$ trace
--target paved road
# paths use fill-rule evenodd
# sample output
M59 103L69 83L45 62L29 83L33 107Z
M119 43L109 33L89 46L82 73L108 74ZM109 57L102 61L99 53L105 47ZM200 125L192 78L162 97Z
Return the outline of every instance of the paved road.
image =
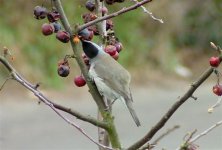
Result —
M3 150L93 150L98 148L75 129L66 123L51 110L42 104L38 105L36 100L25 90L13 83L10 82L11 86L6 86L0 94L0 149ZM139 138L151 128L175 101L188 87L187 84L178 82L171 86L166 85L132 86L133 96L135 100L134 105L143 126L138 129L135 125L127 110L121 102L116 102L113 107L116 122L121 141L124 147L128 146ZM177 130L161 141L156 149L158 150L164 148L171 150L175 149L182 141L182 139L187 132L197 129L199 133L216 122L222 119L222 106L216 109L213 114L207 114L207 108L216 102L217 97L212 94L211 89L213 84L209 83L202 86L194 95L198 97L198 101L190 100L182 106L161 131L164 131L168 128L177 124L181 125L181 128ZM49 91L45 92L47 96L53 99L57 102L73 108L81 112L95 116L96 116L96 107L89 95L86 88L77 88L73 87L65 90L66 91ZM222 126L216 129L206 136L200 139L197 143L200 147L201 150L222 150ZM97 137L97 130L94 126L81 122L70 116L66 116L68 117L81 125L86 131L89 134L95 138ZM15 88L18 90L10 90Z

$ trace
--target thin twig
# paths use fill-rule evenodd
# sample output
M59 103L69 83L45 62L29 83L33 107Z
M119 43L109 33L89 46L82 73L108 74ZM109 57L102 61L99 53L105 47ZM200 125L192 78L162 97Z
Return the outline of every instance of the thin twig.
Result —
M9 69L8 69L10 72L12 77L18 82L34 94L35 96L39 98L39 100L48 106L59 116L65 121L69 124L76 128L78 130L84 135L91 141L97 145L104 148L105 149L112 150L112 148L105 146L97 142L83 130L80 126L75 123L71 121L59 112L50 100L47 98L40 92L31 84L21 77L16 71L7 61L4 57L0 56L0 61L5 63L3 63L6 68L9 67L11 68ZM9 70L13 70L11 71Z
M163 19L156 18L153 14L153 13L147 10L146 7L145 8L142 4L140 7L141 7L145 14L146 12L152 19L161 23L164 23ZM132 0L133 2L138 3L139 3L138 0Z
M214 129L219 126L222 125L222 120L219 121L213 125L212 126L201 133L197 135L188 141L191 143L192 143L196 141L200 138L206 135Z
M2 85L1 84L0 91L4 88L4 87L8 80L13 79L11 76L7 78L6 78Z
M167 131L162 134L155 140L150 144L149 143L145 146L142 148L140 149L143 150L150 150L154 148L158 143L158 142L171 133L180 127L179 125L175 125L174 127L167 129Z
M208 109L208 113L212 113L216 107L220 106L220 105L222 101L222 96L219 96L219 97L216 103L210 107Z
M190 140L197 131L197 129L193 130L195 131L189 132L183 137L183 141L184 141L181 145L181 146L176 149L179 150L187 150L190 148L188 147L193 147L197 145L193 144L192 144L189 142Z
M199 134L192 138L192 137L185 141L187 142L181 145L187 144L189 144L186 146L193 145L195 144L193 143L202 137L206 135L210 132L217 127L220 127L218 126L222 125L222 120L219 121L210 127ZM179 147L177 147L176 150L180 150L181 148L181 146ZM192 135L193 137L193 134Z
M127 149L130 150L134 150L139 148L152 139L152 138L165 124L169 119L181 105L189 99L200 85L213 73L214 68L211 67L205 71L198 79L197 81L193 83L186 93L177 101L173 104L170 108L163 116L151 129L147 134L132 145Z
M108 146L109 146L110 142L109 139L109 135L107 131L103 128L98 127L98 142L103 145ZM101 44L104 46L106 37L107 36L106 29L106 20L104 20L96 24L96 26L99 32L100 36L99 36ZM96 10L96 14L98 17L102 17L103 15L103 14L101 10L104 6L104 2L99 0L95 0ZM97 118L98 120L103 121L104 119L99 110L98 109ZM100 147L99 146L99 150L104 150L104 148ZM105 104L106 103L106 99L104 99ZM104 16L106 15L108 14L104 14Z
M180 127L179 125L175 125L174 127L167 129L167 131L159 136L156 140L153 141L151 145L157 145L158 142L163 139L163 138L171 133Z
M119 139L116 128L114 124L113 118L111 114L112 113L107 112L106 106L104 102L102 97L98 91L97 87L96 86L93 81L92 81L88 75L88 69L85 64L81 56L81 50L80 52L78 48L77 50L77 45L73 40L70 40L70 41L74 55L76 56L76 60L79 66L89 88L89 91L97 105L100 112L105 121L109 123L107 131L109 134L109 138L113 148L121 148L120 140ZM76 33L77 31L76 27L73 32L70 28L70 25L64 11L60 0L53 0L53 3L60 15L61 15L61 19L63 26L67 32L71 35L71 39L73 38L73 33Z
M106 107L101 96L98 91L96 87L91 80L88 75L88 70L86 66L81 57L81 52L77 49L77 45L74 43L72 39L70 41L73 51L74 55L76 56L75 58L80 68L83 75L86 80L90 92L98 107L100 111L101 112L105 112L106 108ZM61 20L62 24L67 32L69 32L69 33L71 36L73 31L71 30L69 22L66 16L64 11L60 0L53 0L53 2L57 10L61 16Z
M195 129L195 130L186 134L183 139L185 140L185 143L188 143L193 136L197 131L197 129ZM186 138L187 138L187 139L186 140Z
M104 20L106 20L120 15L130 11L136 9L141 6L152 1L153 0L143 0L131 6L126 8L122 8L122 9L118 11L113 13L106 16L101 17L89 22L78 27L77 32L78 32L88 27Z

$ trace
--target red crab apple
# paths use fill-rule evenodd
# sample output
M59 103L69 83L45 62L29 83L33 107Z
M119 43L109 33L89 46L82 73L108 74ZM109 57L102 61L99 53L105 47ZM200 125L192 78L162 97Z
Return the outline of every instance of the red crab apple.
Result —
M46 36L51 35L54 31L54 26L50 24L46 23L44 23L41 28L42 28L42 33Z
M80 76L76 76L74 79L74 82L77 87L81 87L85 85L86 83L86 82L83 76L81 74Z
M218 57L211 57L209 61L210 65L213 67L218 67L220 63L220 58Z
M218 85L213 86L213 93L219 96L221 96L222 94L222 85L216 84Z
M111 56L115 55L117 52L117 50L115 46L111 45L107 45L105 48L105 52L109 54Z
M85 54L84 52L82 55L82 57L84 61L84 62L87 66L90 65L89 60L89 59Z
M70 34L68 32L64 31L61 31L61 30L57 32L56 37L58 40L64 43L68 43L70 39Z
M118 60L119 56L119 53L117 52L116 51L115 55L111 56L112 57L116 60Z
M60 18L60 14L56 11L51 11L53 12L49 12L47 15L47 17L50 23L51 22L52 23L58 21Z

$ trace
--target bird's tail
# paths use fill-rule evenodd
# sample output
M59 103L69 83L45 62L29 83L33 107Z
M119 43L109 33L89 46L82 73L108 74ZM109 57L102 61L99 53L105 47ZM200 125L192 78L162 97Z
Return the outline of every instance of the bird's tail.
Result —
M141 125L139 120L134 109L133 110L132 101L129 99L125 99L125 103L131 115L134 120L134 121L138 127L139 126Z

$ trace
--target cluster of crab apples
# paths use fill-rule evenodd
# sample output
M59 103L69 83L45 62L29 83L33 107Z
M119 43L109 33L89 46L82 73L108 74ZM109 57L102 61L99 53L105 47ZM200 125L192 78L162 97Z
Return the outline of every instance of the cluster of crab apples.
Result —
M211 57L209 61L209 62L211 66L212 67L217 68L220 64L221 60L220 57ZM213 93L217 95L218 96L222 96L222 85L218 83L217 84L213 86Z
M56 39L64 43L68 43L70 40L72 36L73 36L73 42L77 44L81 40L86 40L90 41L92 40L94 36L96 36L100 35L99 30L98 30L96 25L93 25L86 28L79 32L82 32L81 36L78 35L70 35L67 31L63 30L61 25L59 21L60 21L61 16L58 11L54 8L53 9L49 11L48 9L43 6L36 6L34 9L34 16L37 20L46 19L47 19L47 22L42 25L41 29L42 33L44 36L48 36L54 34L56 34ZM122 49L122 45L120 41L115 37L113 29L114 25L112 21L113 20L108 19L107 21L106 19L106 27L105 27L107 32L106 43L104 47L104 51L110 55L113 59L117 60ZM98 18L96 14L96 10L97 10L95 3L90 0L88 0L85 4L86 9L90 11L82 15L83 23L87 23L94 20ZM67 77L68 76L70 72L70 68L67 57L65 57L65 58L59 61L58 64L57 72L59 76L63 77ZM85 79L84 79L83 75L79 75L74 78L74 82L76 86L81 87L85 85L86 83ZM85 64L89 69L90 67L90 61L88 57L83 52L82 57L82 58ZM110 5L115 3L116 2L122 2L125 0L105 0L106 4ZM100 11L102 15L102 16L108 13L108 9L104 6L98 10ZM111 34L108 33L110 32Z
M64 43L68 43L70 40L70 34L64 30L62 30L62 27L60 23L59 24L60 15L56 10L48 11L45 7L41 6L36 6L34 9L34 17L39 20L47 18L48 22L49 23L44 23L41 28L42 32L43 35L48 36L53 34L54 33L56 34L56 38L60 41ZM58 62L58 66L57 71L59 76L63 77L67 77L68 76L70 72L70 67L67 58L64 58ZM74 77L74 82L76 86L80 87L85 85L86 83L86 82L83 76L81 75Z
M36 6L34 9L34 17L39 20L47 18L48 22L49 23L44 23L41 28L42 32L43 35L48 36L53 34L54 33L56 34L56 38L60 41L64 43L65 43L69 42L70 38L70 34L64 30L62 30L61 24L59 22L60 17L61 17L58 11L54 10L48 11L45 7L41 6Z

